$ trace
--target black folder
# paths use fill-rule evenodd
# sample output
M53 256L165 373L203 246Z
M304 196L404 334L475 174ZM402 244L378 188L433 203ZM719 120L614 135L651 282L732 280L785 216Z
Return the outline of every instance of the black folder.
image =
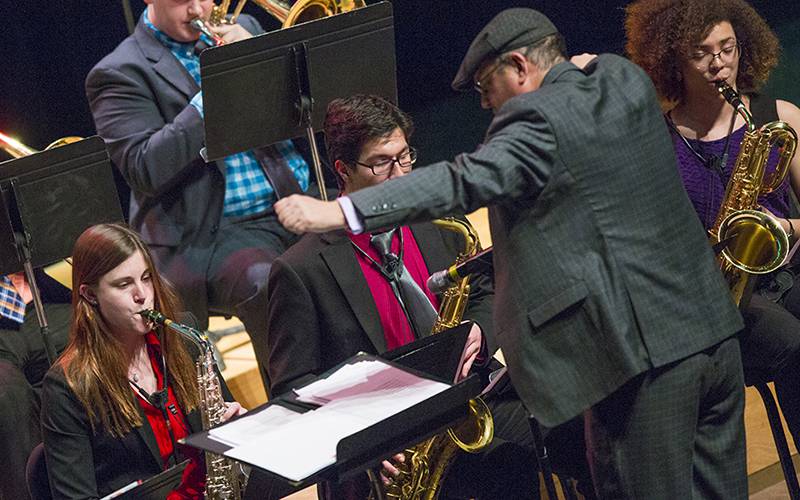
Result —
M471 376L462 381L412 407L392 415L377 423L340 440L337 446L337 457L335 463L299 481L290 480L268 470L255 467L259 472L299 489L324 480L337 480L351 476L379 463L388 456L444 430L467 415L468 401L478 395L483 387L478 376ZM232 448L209 437L208 432L201 432L183 440L186 444L204 450L222 454ZM441 379L408 367L401 363L417 364L414 356L427 356L431 351L426 348L419 350L410 349L400 362L383 361L422 377L448 383L452 376ZM280 405L301 413L311 410L308 404L298 402L292 393L277 398L250 412L243 417L263 411L273 405ZM380 359L373 355L360 353L321 375L318 379L326 378L346 364L369 359Z

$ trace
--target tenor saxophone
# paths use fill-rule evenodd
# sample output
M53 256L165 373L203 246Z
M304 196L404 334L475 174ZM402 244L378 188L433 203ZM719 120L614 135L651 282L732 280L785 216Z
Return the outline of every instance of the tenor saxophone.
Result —
M785 121L774 121L757 128L750 113L735 90L725 82L719 82L716 87L726 100L746 122L747 128L715 224L709 231L715 247L723 247L718 257L722 271L730 287L733 299L737 305L744 305L752 287L749 277L754 274L766 274L778 268L786 258L789 246L788 237L778 221L770 215L759 210L758 197L776 190L785 178L796 149L798 135ZM776 144L779 148L779 161L775 171L769 178L765 179L765 169L772 149Z
M155 310L144 310L138 313L151 322L170 328L189 340L199 348L200 354L195 362L199 394L199 403L203 427L206 430L220 424L226 409L222 395L221 384L215 368L216 364L213 355L213 351L211 343L205 334L193 328L174 322ZM227 457L209 452L205 452L206 473L205 500L240 500L244 488L239 479L239 470L238 463Z
M459 450L476 453L489 444L493 438L494 428L493 418L489 409L481 398L476 398L469 401L469 415L458 424L404 451L405 459L403 463L397 464L400 474L385 489L373 474L370 479L373 492L372 497L411 500L432 500L438 497L442 483L448 469ZM470 292L469 275L449 288L444 292L437 319L432 329L432 333L455 327L461 322ZM475 230L468 222L453 218L445 218L432 221L440 228L461 234L465 243L465 249L457 256L456 265L481 251L479 239Z

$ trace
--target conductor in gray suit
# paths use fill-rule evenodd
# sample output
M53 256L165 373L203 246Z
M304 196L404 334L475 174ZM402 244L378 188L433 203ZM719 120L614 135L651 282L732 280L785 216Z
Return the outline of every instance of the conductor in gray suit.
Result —
M496 16L474 39L453 82L454 89L478 88L483 106L495 111L483 145L478 150L327 203L291 195L275 205L281 223L294 232L321 231L347 226L354 232L425 220L488 206L495 259L494 328L517 390L529 410L545 426L555 426L583 412L587 424L588 452L595 487L600 498L629 499L747 498L743 416L743 377L735 333L743 326L676 171L673 150L651 82L640 68L615 55L600 55L583 70L566 60L563 38L545 15L530 9L509 9Z

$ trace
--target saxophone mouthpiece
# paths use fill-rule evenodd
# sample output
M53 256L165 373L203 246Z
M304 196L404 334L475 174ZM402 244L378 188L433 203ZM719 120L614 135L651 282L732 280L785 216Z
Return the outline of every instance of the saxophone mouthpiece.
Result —
M144 309L136 313L140 315L144 318L154 323L161 325L165 323L166 319L167 318L160 313L154 310L148 309Z
M715 83L717 88L717 89L722 95L730 105L737 109L744 106L740 96L726 81L722 80Z

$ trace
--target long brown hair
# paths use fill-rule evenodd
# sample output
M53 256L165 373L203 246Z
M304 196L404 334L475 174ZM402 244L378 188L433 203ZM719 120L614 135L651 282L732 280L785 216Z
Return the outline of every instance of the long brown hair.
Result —
M136 400L128 381L128 357L121 343L113 334L97 309L77 291L81 284L96 285L104 275L115 268L137 252L141 253L151 274L154 291L154 308L173 319L180 307L178 297L156 271L150 253L138 234L123 225L115 224L100 224L86 229L77 240L72 253L73 261L72 279L74 292L72 296L72 317L68 344L58 362L64 371L67 383L85 407L93 431L100 423L111 435L120 436L143 424ZM156 328L169 375L169 381L179 403L186 413L198 406L198 394L193 363L179 334L168 329Z

